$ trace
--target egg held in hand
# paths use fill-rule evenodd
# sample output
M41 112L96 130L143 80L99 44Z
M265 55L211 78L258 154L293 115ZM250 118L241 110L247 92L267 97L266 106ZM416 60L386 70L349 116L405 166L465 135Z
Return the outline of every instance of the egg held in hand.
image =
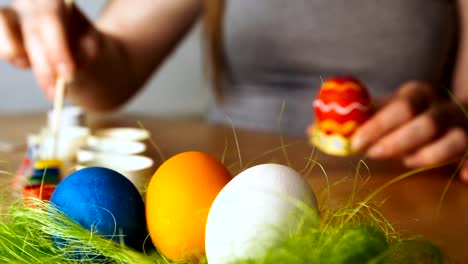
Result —
M261 259L266 251L286 239L289 235L293 234L305 213L314 213L314 226L319 220L315 195L304 178L291 168L277 164L264 164L247 169L238 175L222 189L215 200L209 213L206 229L206 251L208 262L212 264L223 264L244 259Z
M353 153L351 146L351 138L356 131L370 116L372 112L371 100L366 88L361 82L354 78L345 76L329 78L321 87L317 96L313 103L313 109L315 116L315 123L309 127L308 132L311 143L328 154L345 156Z
M208 154L193 151L181 153L170 158L160 166L152 178L147 189L146 200L146 209L148 229L153 243L164 256L173 261L186 260L196 260L202 258L205 253L205 227L209 210L215 198L222 188L231 180L231 176L223 164Z
M91 167L76 171L67 177L58 185L51 198L51 203L72 220L96 234L119 243L123 241L125 245L141 251L148 233L146 227L146 222L144 204L141 196L135 187L129 180L119 173L109 169L97 167ZM56 242L59 247L66 246L67 242L66 239L56 238Z

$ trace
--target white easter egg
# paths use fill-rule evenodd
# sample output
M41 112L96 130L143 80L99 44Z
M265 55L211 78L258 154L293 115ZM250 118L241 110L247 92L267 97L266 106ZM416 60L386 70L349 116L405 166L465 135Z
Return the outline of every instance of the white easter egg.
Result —
M298 202L312 208L317 208L315 195L303 177L293 169L279 164L263 164L245 170L228 183L217 196L211 207L207 221L205 243L207 257L209 264L222 264L231 262L238 259L257 259L262 257L268 249L287 237L291 228L301 219L303 211L297 206Z

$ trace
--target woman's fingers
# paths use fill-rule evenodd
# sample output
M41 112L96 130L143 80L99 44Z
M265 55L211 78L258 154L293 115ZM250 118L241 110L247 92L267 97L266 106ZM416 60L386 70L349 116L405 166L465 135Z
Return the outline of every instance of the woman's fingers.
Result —
M421 148L421 149L414 153L405 157L403 160L406 166L411 167L420 167L432 165L444 162L453 159L461 157L468 149L468 137L467 133L464 129L460 128L453 128L449 130L444 135L437 140Z
M431 86L426 83L413 81L405 84L401 87L396 97L379 111L362 126L353 137L353 147L357 150L367 149L368 156L375 159L386 158L406 157L405 162L410 166L428 165L458 157L463 150L467 148L466 137L468 129L468 120L459 105L452 102L439 103L435 100Z
M429 106L432 99L432 91L430 85L422 82L412 81L402 85L396 97L387 105L382 108L359 129L353 137L353 148L358 151L361 151L369 147L389 133L410 121L419 113L424 110Z
M38 21L41 25L40 36L43 43L47 43L44 47L49 64L52 66L57 75L63 76L68 79L72 77L76 68L68 42L66 29L65 26L65 19L64 10L55 10L54 12L43 14L38 17Z
M362 126L352 138L353 149L360 151L366 148L374 142L377 142L379 138L412 119L414 115L411 106L407 100L398 99L390 103L380 111L379 111L365 123Z
M68 79L72 79L78 67L87 64L96 58L100 48L100 35L90 22L76 6L67 6L63 0L14 0L11 8L0 9L0 59L6 60L19 67L31 67L40 86L50 99L54 94L56 80L60 76Z
M57 77L62 76L66 78L73 76L76 67L69 44L69 39L67 29L67 8L62 0L38 0L34 1L26 0L18 0L14 2L14 6L18 13L25 50L38 82L50 99L54 92L54 88Z
M447 102L443 104L435 104L430 108L424 112L418 115L410 121L402 125L398 128L390 132L375 143L369 149L367 153L371 158L389 158L400 157L409 153L413 153L441 137L451 130L457 131L456 135L460 136L460 134L467 133L468 129L468 119L464 114L463 107L451 102Z
M31 65L32 69L41 88L43 88L45 93L48 95L53 94L55 80L56 76L52 66L50 62L46 56L46 50L38 29L31 25L23 28L23 32L28 35L24 39L26 49Z
M431 115L426 113L417 117L393 131L379 140L368 150L368 156L375 159L396 157L412 151L419 148L434 139L438 131L438 127Z
M15 11L9 8L0 9L0 58L8 61L18 67L25 68L29 66L29 61L25 49L24 49L18 17Z

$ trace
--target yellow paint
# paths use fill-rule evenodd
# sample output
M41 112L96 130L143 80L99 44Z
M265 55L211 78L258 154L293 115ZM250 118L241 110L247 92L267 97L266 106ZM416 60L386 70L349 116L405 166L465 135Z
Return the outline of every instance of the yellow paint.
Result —
M362 86L354 82L346 82L342 84L338 84L338 83L332 81L328 81L323 84L321 88L323 90L328 90L345 91L349 89L358 90L362 90L363 88Z
M63 164L61 160L53 159L49 159L51 160L40 160L35 163L34 168L39 170L43 170L49 168L62 168Z
M352 120L348 121L343 124L341 124L331 119L325 119L327 120L323 120L318 123L318 128L323 131L331 131L335 134L344 135L349 135L353 133L357 128L358 127L358 123L357 122Z

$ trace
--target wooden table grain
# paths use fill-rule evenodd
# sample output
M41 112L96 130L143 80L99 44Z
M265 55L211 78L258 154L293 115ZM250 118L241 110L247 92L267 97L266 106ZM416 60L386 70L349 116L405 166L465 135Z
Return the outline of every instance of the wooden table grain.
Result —
M198 118L166 118L137 114L115 114L111 116L94 116L89 119L89 125L93 128L125 126L137 127L141 125L151 132L153 140L164 155L162 156L150 145L150 154L159 164L166 158L183 151L194 150L204 151L221 159L234 174L247 167L264 162L276 162L287 164L303 173L317 194L326 190L327 182L334 183L331 193L332 204L336 205L341 201L349 200L354 186L353 181L360 157L342 158L328 156L313 150L305 138L282 137L281 135L235 129L235 134L232 128L223 126L209 124ZM455 179L451 184L441 207L440 214L436 215L441 195L456 167L456 165L433 169L420 173L398 182L387 188L373 200L377 203L382 203L380 208L385 217L399 230L410 235L420 235L440 246L457 263L468 263L468 186ZM45 114L36 113L32 114L16 114L0 115L0 139L19 144L24 144L28 133L36 132L45 122ZM370 177L363 190L357 197L361 199L390 180L408 171L397 161L377 162L366 159L365 166L360 166L360 174L362 178ZM0 153L0 170L14 171L25 152L24 148L10 153ZM6 193L10 176L4 174L0 181ZM326 172L328 179L324 176L321 165ZM309 162L312 156L314 162ZM2 207L8 206L3 202Z

